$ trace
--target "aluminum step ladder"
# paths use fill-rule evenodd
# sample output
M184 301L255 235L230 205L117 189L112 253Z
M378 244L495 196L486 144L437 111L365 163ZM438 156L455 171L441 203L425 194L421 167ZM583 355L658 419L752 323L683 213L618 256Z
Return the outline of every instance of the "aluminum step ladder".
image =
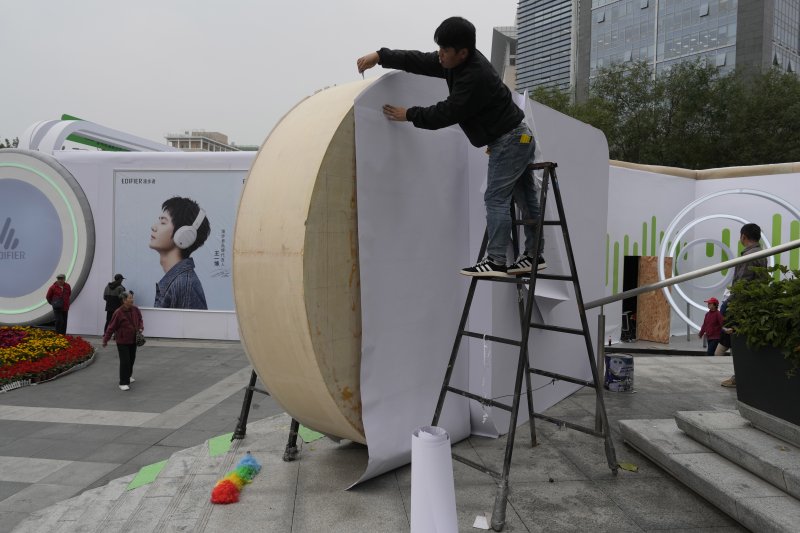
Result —
M527 171L532 175L533 170L543 170L543 178L540 193L538 219L517 220L513 201L511 209L514 228L512 238L515 256L519 254L518 226L531 225L535 227L534 249L539 250L544 226L561 226L570 270L569 275L540 273L534 260L530 272L518 277L472 277L460 322L431 425L437 426L447 393L457 394L476 401L485 406L495 407L511 412L502 472L498 472L454 453L453 459L492 476L498 484L491 522L492 530L501 531L505 525L507 500L509 491L509 478L515 433L524 376L530 423L531 445L536 446L535 418L541 419L595 436L603 439L608 465L614 475L618 473L618 465L609 427L603 397L602 381L593 354L593 348L559 186L556 174L556 163L544 162L529 165ZM520 347L513 398L509 405L492 398L486 398L450 385L461 342L464 336ZM467 330L466 325L478 281L511 283L517 285L521 333L520 339L506 338ZM534 412L530 374L536 374L558 380L594 388L596 393L596 423L594 427L588 427ZM584 337L587 357L592 374L592 381L547 371L530 366L535 358L535 347L529 347L530 329L539 329ZM581 324L581 329L531 322L536 284L539 279L569 281L573 283ZM546 201L551 184L558 212L558 220L545 220ZM486 250L488 237L486 232L477 258L480 262ZM603 342L603 332L599 332L598 342Z

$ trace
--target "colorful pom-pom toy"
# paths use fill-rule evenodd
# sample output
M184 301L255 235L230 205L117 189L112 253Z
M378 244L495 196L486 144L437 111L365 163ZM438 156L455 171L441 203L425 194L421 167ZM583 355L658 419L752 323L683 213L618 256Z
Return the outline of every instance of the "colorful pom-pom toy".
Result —
M245 456L240 460L235 469L229 472L224 478L217 482L211 493L211 502L215 504L227 504L239 502L239 494L244 485L251 483L253 479L261 470L261 465L252 456L248 450Z

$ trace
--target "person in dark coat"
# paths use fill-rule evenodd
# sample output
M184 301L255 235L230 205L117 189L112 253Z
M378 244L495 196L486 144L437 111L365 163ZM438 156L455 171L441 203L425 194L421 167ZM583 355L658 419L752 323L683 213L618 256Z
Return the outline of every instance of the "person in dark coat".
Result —
M124 279L123 275L118 273L114 276L114 280L106 285L103 297L105 301L106 320L104 325L103 332L106 330L113 314L122 304L122 301L120 297L126 290L122 283Z
M534 160L535 142L522 111L513 100L511 92L502 81L486 57L475 48L475 25L460 17L449 17L435 30L434 39L440 50L427 53L411 50L391 50L386 47L358 58L357 67L360 73L377 65L421 75L444 78L450 94L446 99L428 107L415 106L407 108L388 104L383 106L383 115L391 121L409 121L417 128L436 130L457 124L474 147L486 147L489 155L486 190L484 196L486 210L488 243L486 257L473 266L460 269L462 275L484 277L504 277L544 269L547 264L541 255L542 243L535 249L535 228L525 225L525 251L508 267L506 254L512 231L510 204L513 195L526 219L539 219L539 206L532 173L528 166Z
M68 311L70 306L71 288L70 284L65 282L66 276L58 273L55 284L51 285L46 294L46 300L52 306L55 323L55 332L61 334L66 334L68 315Z
M143 331L144 327L142 315L138 307L134 305L134 294L125 292L122 296L122 305L115 311L103 337L102 346L106 347L110 338L114 334L118 350L120 363L119 372L119 389L125 391L130 390L130 384L135 381L132 375L132 370L135 362L137 346L136 341L136 334Z

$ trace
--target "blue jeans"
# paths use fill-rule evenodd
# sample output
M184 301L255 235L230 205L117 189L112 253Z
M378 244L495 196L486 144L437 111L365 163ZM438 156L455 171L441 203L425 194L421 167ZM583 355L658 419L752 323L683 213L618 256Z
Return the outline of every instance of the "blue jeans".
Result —
M506 264L507 249L511 237L512 225L510 206L512 195L523 212L523 217L529 219L537 219L539 215L539 206L532 173L527 167L534 159L535 142L527 125L523 121L519 126L489 144L489 157L487 183L484 199L486 210L488 239L487 256L493 263ZM535 227L525 225L524 229L525 233L525 254L536 259L541 251L543 240L538 251L534 251ZM520 140L523 133L531 137L530 142L522 144Z

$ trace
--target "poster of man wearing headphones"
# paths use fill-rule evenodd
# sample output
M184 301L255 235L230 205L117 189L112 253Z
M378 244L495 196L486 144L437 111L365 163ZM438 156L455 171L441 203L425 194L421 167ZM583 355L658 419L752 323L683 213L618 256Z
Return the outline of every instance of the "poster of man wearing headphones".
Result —
M126 284L136 295L138 304L142 307L200 310L234 311L231 271L233 233L237 209L245 175L244 171L154 171L116 171L114 181L114 271L126 271Z

